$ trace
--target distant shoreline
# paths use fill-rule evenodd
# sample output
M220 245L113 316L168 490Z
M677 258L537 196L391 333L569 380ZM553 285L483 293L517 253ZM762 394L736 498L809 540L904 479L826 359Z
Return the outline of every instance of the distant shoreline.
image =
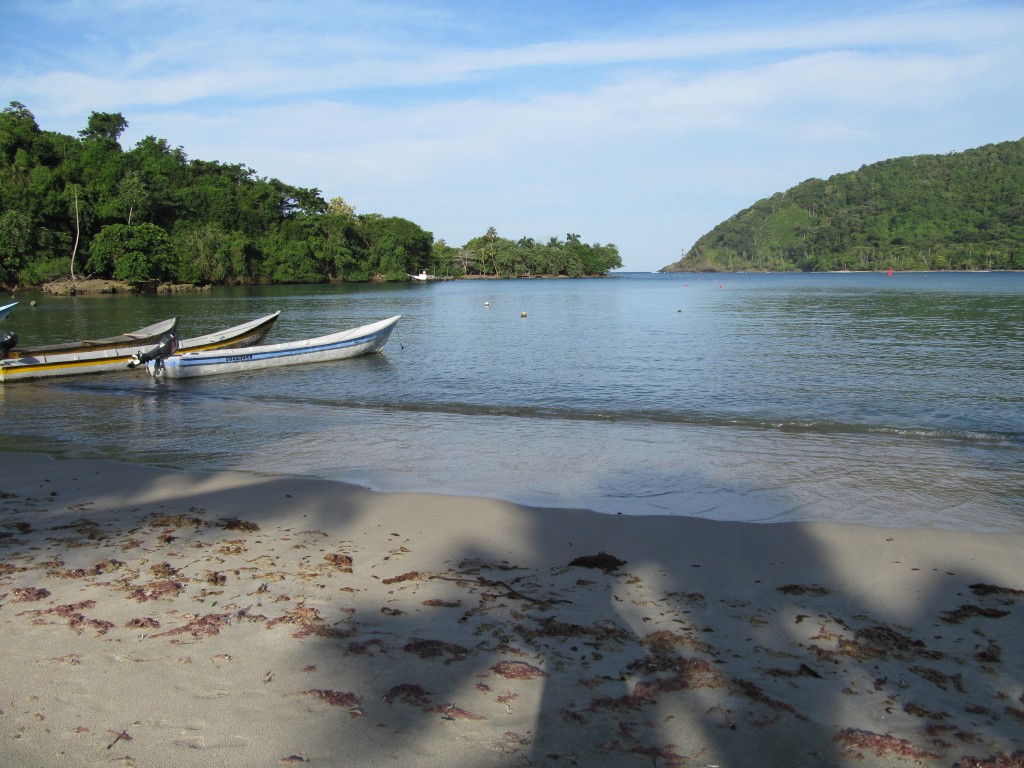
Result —
M15 298L19 291L39 292L54 296L133 294L157 293L162 294L209 292L216 288L244 286L180 284L152 282L143 284L107 279L85 279L76 281L66 280L56 281L39 286L21 286L6 293ZM727 271L705 270L687 270L663 268L653 272L630 270L618 270L599 275L588 275L576 278L565 275L538 275L513 277L485 275L446 276L423 282L477 281L500 280L568 280L613 279L629 274L683 274L687 275L772 274L799 274L803 275L826 274L886 274L886 270L841 270L819 271L784 270L765 271L757 270ZM892 274L985 274L989 273L1010 274L1024 273L1024 270L897 270ZM342 281L323 284L342 284L359 285L364 283L350 283ZM253 286L282 285L287 284L253 284ZM303 285L321 285L319 282ZM411 279L410 283L422 282Z

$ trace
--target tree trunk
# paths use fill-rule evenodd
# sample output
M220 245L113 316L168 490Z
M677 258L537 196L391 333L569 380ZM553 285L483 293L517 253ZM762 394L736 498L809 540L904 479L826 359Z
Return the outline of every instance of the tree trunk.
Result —
M75 280L74 265L80 234L79 212L77 196L77 189L74 190L74 197L76 224L76 231L74 243L70 261L70 276L73 283Z

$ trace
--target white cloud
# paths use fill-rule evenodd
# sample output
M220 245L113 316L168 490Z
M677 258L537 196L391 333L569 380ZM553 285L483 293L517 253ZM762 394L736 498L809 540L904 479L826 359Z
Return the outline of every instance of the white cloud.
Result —
M280 4L118 2L42 3L20 8L11 32L0 32L0 43L14 41L0 57L0 99L25 102L44 128L73 134L85 126L90 111L119 111L130 121L124 144L155 134L197 158L244 164L265 175L346 198L360 209L405 216L457 244L495 224L507 236L579 233L588 241L617 242L629 267L657 268L672 260L699 235L744 206L813 175L823 176L901 154L948 151L1021 136L1024 9L999 2L927 4L869 14L838 10L810 22L776 12L768 25L746 15L730 25L688 8L673 21L671 16L632 17L629 30L604 26L581 9L577 27L563 35L506 27L520 6L503 6L500 21L447 4L311 3L300 13Z

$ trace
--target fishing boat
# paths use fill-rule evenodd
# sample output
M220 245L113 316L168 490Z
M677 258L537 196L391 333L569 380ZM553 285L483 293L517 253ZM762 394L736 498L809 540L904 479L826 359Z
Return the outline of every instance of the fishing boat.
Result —
M14 302L0 307L0 320L4 319L13 309L19 302Z
M164 346L165 354L138 355L133 364L145 363L153 376L177 379L254 370L291 365L335 361L378 352L382 349L401 316L399 315L381 321L323 336L276 344L245 347L222 351L182 351L180 346L175 353L172 344Z
M0 383L52 377L112 371L125 369L133 356L151 351L169 334L173 334L179 319L175 317L128 333L106 338L18 349L16 334L5 334L0 349ZM262 343L280 315L279 311L270 315L222 330L181 341L178 350L214 350Z

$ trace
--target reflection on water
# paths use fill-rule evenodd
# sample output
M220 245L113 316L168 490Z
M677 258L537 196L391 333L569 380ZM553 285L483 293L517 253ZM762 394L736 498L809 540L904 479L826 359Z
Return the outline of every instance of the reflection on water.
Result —
M297 339L401 313L403 317L384 354L335 364L185 381L154 381L137 372L0 387L1 448L126 459L177 467L309 474L389 490L424 490L505 498L543 506L583 506L610 513L683 515L765 521L821 519L899 526L1024 529L1024 275L880 276L876 275L657 276L591 281L482 281L409 286L340 286L234 289L205 296L52 299L6 325L44 341L114 333L178 313L185 334L200 333L283 309L271 340Z

